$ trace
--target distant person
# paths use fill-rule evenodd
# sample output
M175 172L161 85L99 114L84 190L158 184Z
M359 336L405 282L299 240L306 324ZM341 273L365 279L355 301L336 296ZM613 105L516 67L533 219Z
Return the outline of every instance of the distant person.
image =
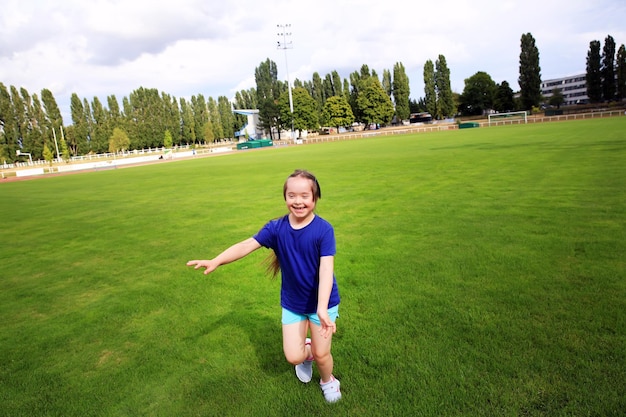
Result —
M281 270L281 293L283 348L286 359L295 366L295 374L301 382L308 383L312 378L312 365L314 360L320 375L320 386L327 402L335 402L341 399L340 382L333 375L334 364L331 349L332 336L335 332L340 298L334 273L334 257L336 250L334 230L330 223L315 214L314 210L321 193L319 183L313 174L304 170L295 170L284 183L283 192L288 214L269 222L254 236L233 245L211 260L190 260L187 265L205 269L204 274L209 274L220 266L241 259L262 246L273 250L273 258L269 270L275 275Z

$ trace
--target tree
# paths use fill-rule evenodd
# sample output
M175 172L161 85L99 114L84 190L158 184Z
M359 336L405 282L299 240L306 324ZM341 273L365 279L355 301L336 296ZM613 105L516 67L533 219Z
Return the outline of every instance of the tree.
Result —
M317 111L321 111L324 103L324 92L323 83L321 78L318 72L314 72L312 75L312 89L309 95L314 99L316 103L316 107ZM287 120L289 119L284 119Z
M130 140L127 134L121 129L116 127L113 131L113 133L109 140L109 152L115 153L129 149L130 144Z
M395 112L398 120L400 121L409 119L410 115L409 101L410 91L409 80L404 66L401 62L397 62L394 66L393 71L393 96L395 104Z
M76 93L72 93L70 101L70 105L71 117L74 128L68 144L74 154L78 154L80 148L81 153L85 153L88 149L88 137L89 135L87 121L85 118L85 110L82 102Z
M496 96L494 102L494 109L500 112L509 112L514 110L515 108L514 94L512 89L511 89L509 84L506 80L497 86Z
M209 119L205 124L202 129L203 130L204 138L205 141L210 143L215 141L214 130L213 123Z
M202 143L206 141L205 131L204 127L209 120L209 116L205 97L201 93L196 96L191 96L191 107L193 116L194 132L195 132L197 141Z
M67 143L64 138L65 137L61 137L59 141L60 150L62 159L67 162L71 159L71 154L70 150L67 145Z
M218 104L213 97L209 97L207 104L208 106L209 118L212 124L213 134L213 141L224 138L224 130L223 125L221 119L221 114L218 109Z
M277 67L276 63L272 61L269 58L260 64L255 70L256 93L259 112L259 123L261 128L270 132L270 137L274 138L272 128L279 125L280 112L277 105L277 101L280 96L281 90L277 77Z
M98 98L94 97L91 104L91 114L89 110L90 106L85 98L84 103L85 113L84 117L90 142L84 144L83 148L85 153L89 150L93 151L97 153L102 153L108 151L108 140L112 134L114 127L122 127L119 123L120 117L114 120L110 112L106 110Z
M352 112L352 110L349 104L345 98L341 96L333 96L326 100L322 114L322 121L325 126L329 126L336 127L338 131L340 127L350 127L354 122L355 118Z
M451 86L450 81L450 71L447 65L446 60L444 55L439 55L435 65L435 84L437 95L437 103L438 101L437 110L438 110L437 119L444 118L454 115L455 111Z
M171 148L173 144L173 140L171 132L168 130L166 130L164 134L163 144L165 148Z
M563 104L565 100L562 91L558 88L554 88L552 92L552 95L549 100L549 104L558 108Z
M394 113L394 108L390 98L383 89L377 77L370 77L362 82L361 89L357 99L357 105L363 117L363 121L368 124L381 124L385 125L390 123Z
M342 82L341 78L339 74L335 69L332 73L332 80L334 93L333 95L337 96L341 96L343 95L342 86Z
M45 161L49 163L49 165L52 165L52 161L54 160L54 154L52 150L51 150L49 146L45 145L43 149L43 156Z
M197 138L195 132L195 126L193 118L193 111L191 107L187 101L183 97L180 100L181 126L181 137L182 143L188 144L195 145Z
M617 76L616 95L616 100L622 100L626 99L626 49L624 44L622 44L617 52L616 67Z
M293 113L293 128L299 131L299 138L303 130L317 130L319 127L319 114L317 110L317 101L313 99L305 88L299 87L293 89L292 94L294 112ZM284 120L288 120L291 116L288 92L281 94L279 105L281 116Z
M15 118L15 109L13 106L10 93L4 84L0 82L0 151L3 155L3 159L2 163L6 157L8 162L13 162L15 159L16 151L18 148L18 131Z
M436 90L435 73L435 69L432 60L427 60L424 66L423 75L424 79L424 83L425 95L424 100L426 109L434 118L437 113L437 101Z
M602 94L604 101L614 101L616 88L615 75L615 42L612 36L610 35L606 37L603 50L601 71L602 81Z
M392 80L391 73L389 70L385 69L383 71L382 83L381 84L383 89L387 94L390 98L392 96L393 90Z
M535 40L530 32L521 36L521 47L519 72L520 98L523 109L528 110L539 105L541 100L541 78L539 60L539 52L535 44Z
M59 128L63 125L63 121L61 113L56 101L52 93L49 89L44 88L41 93L41 98L43 102L46 112L47 120L52 128Z
M491 76L484 72L478 72L465 80L465 87L460 99L460 109L464 115L483 115L486 110L493 109L494 105L494 99L497 87Z
M595 40L590 42L589 50L587 55L586 66L587 95L591 103L599 103L602 99L602 87L601 64L601 59L600 50L601 46L600 41Z
M235 119L232 110L230 102L226 96L218 96L218 111L220 116L219 118L221 122L222 126L222 134L221 138L234 138L235 124ZM248 107L246 108L256 109L256 105L252 107Z

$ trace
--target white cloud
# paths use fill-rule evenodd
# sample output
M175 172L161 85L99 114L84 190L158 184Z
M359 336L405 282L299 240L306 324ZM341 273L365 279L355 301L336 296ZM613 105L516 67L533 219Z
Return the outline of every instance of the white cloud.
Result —
M626 42L624 26L626 7L621 0L584 1L578 0L554 0L537 5L508 1L487 0L481 3L446 0L422 4L406 0L386 4L371 0L330 1L242 0L235 2L208 2L201 0L96 0L88 2L76 0L4 0L0 20L0 82L39 94L43 87L54 92L68 124L69 98L72 93L89 100L96 96L105 102L107 96L114 94L120 99L139 87L155 88L179 98L199 94L216 98L222 95L233 97L236 91L254 87L254 69L268 58L277 63L280 79L286 79L285 52L276 48L278 24L291 23L293 48L286 51L291 79L310 80L314 71L323 76L336 69L344 79L365 64L382 75L384 69L392 70L396 62L403 62L411 83L411 97L417 99L423 95L423 64L428 59L435 61L440 53L445 56L450 69L453 90L462 92L464 80L478 71L488 72L496 82L507 81L517 89L520 40L522 33L532 32L540 52L540 62L544 79L584 71L586 54L590 40L601 40L611 33L618 45Z

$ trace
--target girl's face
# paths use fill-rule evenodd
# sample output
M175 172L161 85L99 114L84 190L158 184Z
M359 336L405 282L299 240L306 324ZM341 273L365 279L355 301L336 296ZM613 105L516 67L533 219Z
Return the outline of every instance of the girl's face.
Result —
M287 180L286 186L285 199L287 207L293 220L300 222L304 222L313 218L315 206L316 204L313 191L313 185L311 180L303 177L292 177Z

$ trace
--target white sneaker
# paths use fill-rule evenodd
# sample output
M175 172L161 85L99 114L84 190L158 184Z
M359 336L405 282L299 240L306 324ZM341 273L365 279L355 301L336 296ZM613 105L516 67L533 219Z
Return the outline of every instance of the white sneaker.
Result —
M304 362L295 366L295 372L298 378L301 382L306 383L310 382L312 378L312 365L313 361L305 360Z
M331 376L331 380L323 385L320 381L320 386L323 392L325 398L327 402L332 403L339 401L341 398L340 385L340 381L333 376Z
M301 382L306 383L310 382L312 378L312 366L313 360L305 360L304 362L295 366L295 371L296 375ZM312 341L308 338L305 339L305 345L310 345Z

